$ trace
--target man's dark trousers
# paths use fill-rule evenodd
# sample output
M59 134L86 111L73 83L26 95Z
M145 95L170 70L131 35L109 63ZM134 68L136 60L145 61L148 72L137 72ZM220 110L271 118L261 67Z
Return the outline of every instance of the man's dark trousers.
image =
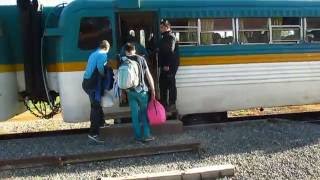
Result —
M176 67L171 67L170 66L169 71L166 71L162 70L160 74L159 80L160 96L160 100L162 104L166 107L170 106L175 104L177 98L177 94L176 81L175 77L178 67L178 66ZM168 102L168 90L169 92L169 105Z
M98 99L96 93L99 93L92 89L87 89L85 86L85 81L83 84L83 88L86 93L88 94L90 101L91 106L90 117L90 127L89 134L92 135L99 135L99 128L104 125L104 116L103 111L101 105L101 99Z

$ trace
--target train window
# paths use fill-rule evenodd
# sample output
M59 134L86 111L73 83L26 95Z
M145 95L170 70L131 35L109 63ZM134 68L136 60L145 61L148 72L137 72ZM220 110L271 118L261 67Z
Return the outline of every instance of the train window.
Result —
M239 22L239 43L243 44L252 43L256 43L254 44L261 43L269 43L269 33L268 22L268 18L241 18L237 21Z
M228 19L222 18L220 19L201 19L200 24L201 22L201 26L200 41L201 45L221 44L231 44L233 41L234 37L233 32L232 19L230 18Z
M309 42L320 42L320 18L306 18L306 40Z
M301 31L301 22L300 18L294 17L283 17L281 18L272 18L271 21L271 25L272 33L271 42L274 43L299 43L302 38Z
M108 18L106 17L85 17L81 19L80 26L79 36L78 45L79 48L85 50L89 50L97 48L99 44L102 40L108 40L111 45L112 43L112 31L110 22Z
M176 37L180 45L198 45L198 20L196 19L172 19L168 21L170 21L172 30Z

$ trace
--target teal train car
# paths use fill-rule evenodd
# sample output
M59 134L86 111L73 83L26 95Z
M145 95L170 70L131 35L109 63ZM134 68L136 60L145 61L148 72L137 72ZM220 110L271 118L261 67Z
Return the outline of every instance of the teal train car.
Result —
M24 105L19 99L19 91L23 91L25 88L22 63L23 59L21 52L21 41L20 43L21 36L20 29L21 25L18 22L18 11L16 7L12 6L0 6L0 121L5 120L13 116L18 113L25 111Z
M211 112L220 112L255 107L265 107L319 103L320 99L320 0L177 0L173 1L165 0L76 0L65 5L47 9L43 13L40 53L43 64L46 70L44 81L45 91L50 100L50 94L59 94L64 121L69 122L87 121L89 117L89 101L81 86L82 79L88 56L96 47L99 41L106 39L111 43L111 49L109 54L111 67L117 68L117 55L121 46L126 42L129 31L133 30L140 43L146 47L150 52L149 65L157 78L156 55L152 56L160 36L159 23L162 18L169 20L180 45L180 65L176 78L178 91L177 110L182 115ZM15 62L1 60L0 71L2 74L6 66L13 64L17 67L27 67L23 57L17 57ZM104 109L106 116L110 113L123 113L129 111L128 107L116 104L112 107ZM17 92L24 91L22 86ZM0 43L3 41L0 35Z

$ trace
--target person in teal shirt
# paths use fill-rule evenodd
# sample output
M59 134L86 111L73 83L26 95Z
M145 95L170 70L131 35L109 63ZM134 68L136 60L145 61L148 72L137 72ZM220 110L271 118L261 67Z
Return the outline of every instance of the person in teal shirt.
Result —
M130 89L126 90L128 95L130 110L131 108L131 115L135 138L138 141L144 142L154 140L154 137L151 135L149 122L147 118L147 107L149 100L149 90L152 99L156 98L155 97L155 93L154 82L150 72L147 64L145 58L136 54L135 46L130 43L126 43L124 47L125 52L125 56L122 57L123 60L128 59L134 60L134 61L138 62L141 76L140 82L138 86ZM148 82L148 86L145 81L145 76Z

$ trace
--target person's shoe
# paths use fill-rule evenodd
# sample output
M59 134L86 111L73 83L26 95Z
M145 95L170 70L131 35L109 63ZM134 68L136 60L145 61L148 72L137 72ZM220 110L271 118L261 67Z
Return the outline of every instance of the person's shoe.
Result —
M141 139L139 139L135 138L135 142L139 144L144 145L145 142Z
M110 127L111 125L112 124L106 123L104 123L102 127Z
M100 139L98 135L88 135L89 140L89 144L104 144L104 140L101 139L101 137Z
M151 136L148 137L143 139L143 142L149 142L155 140L155 137Z

